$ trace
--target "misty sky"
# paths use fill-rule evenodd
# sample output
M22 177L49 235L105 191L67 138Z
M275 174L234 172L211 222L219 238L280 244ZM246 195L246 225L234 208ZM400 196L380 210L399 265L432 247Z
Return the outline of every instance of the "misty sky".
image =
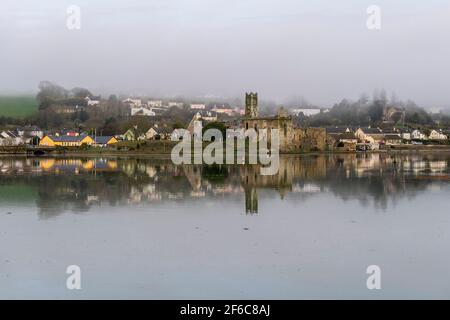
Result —
M383 88L403 99L409 98L426 107L450 107L450 0L351 0L347 1L325 0L126 0L2 0L0 4L0 57L1 65L0 92L36 92L39 80L50 80L69 88L76 86L86 87L95 93L170 95L206 95L241 97L245 91L254 90L260 93L261 98L282 101L294 96L302 96L312 103L328 106L346 97L355 99L363 92L370 94L376 89ZM373 31L366 29L367 7L373 4L379 5L382 11L381 30ZM72 4L81 7L81 30L68 30L66 26L67 7Z

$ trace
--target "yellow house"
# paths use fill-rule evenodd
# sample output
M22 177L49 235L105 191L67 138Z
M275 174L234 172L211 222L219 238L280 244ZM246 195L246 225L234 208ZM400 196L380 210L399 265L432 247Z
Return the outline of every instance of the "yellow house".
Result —
M94 140L89 136L87 135L81 135L77 136L45 136L45 137L41 139L39 144L40 146L53 147L57 146L70 147L79 147L83 145L90 145L94 144Z

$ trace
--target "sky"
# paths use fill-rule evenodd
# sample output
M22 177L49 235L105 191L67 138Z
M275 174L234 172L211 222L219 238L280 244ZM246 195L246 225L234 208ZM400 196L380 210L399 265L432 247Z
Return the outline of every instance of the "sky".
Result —
M309 102L326 107L345 98L356 99L363 93L371 94L378 89L384 89L402 99L411 99L425 107L450 108L450 1L446 0L313 0L88 0L2 0L0 4L0 60L1 66L0 93L36 92L40 80L50 80L67 88L86 87L94 93L165 96L242 97L246 91L257 91L261 99L280 101L302 96ZM370 15L366 9L372 5L378 5L381 11L380 30L368 30L366 23ZM80 7L80 29L67 29L67 9L71 4Z

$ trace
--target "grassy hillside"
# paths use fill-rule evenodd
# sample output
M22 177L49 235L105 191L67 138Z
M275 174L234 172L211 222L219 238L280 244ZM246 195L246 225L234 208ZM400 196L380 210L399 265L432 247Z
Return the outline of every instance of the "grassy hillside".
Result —
M34 96L23 95L21 96L0 96L0 116L19 118L28 116L34 113L38 108L38 104Z

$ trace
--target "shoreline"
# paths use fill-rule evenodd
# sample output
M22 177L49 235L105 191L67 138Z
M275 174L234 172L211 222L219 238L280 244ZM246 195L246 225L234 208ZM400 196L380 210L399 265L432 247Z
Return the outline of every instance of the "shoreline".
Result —
M163 159L170 159L171 155L171 152L149 151L133 151L108 150L102 149L104 150L68 150L64 151L56 150L49 151L42 155L35 155L25 150L17 151L0 151L0 157L16 156L35 157L37 158L42 157L102 157L100 156L113 157L117 156L124 157L145 157ZM450 152L450 145L436 146L418 146L402 145L400 146L391 146L391 148L383 148L379 150L367 151L342 151L338 150L326 151L296 152L280 152L279 156L307 156L328 155L351 154L405 154L416 153L420 154L425 153Z

